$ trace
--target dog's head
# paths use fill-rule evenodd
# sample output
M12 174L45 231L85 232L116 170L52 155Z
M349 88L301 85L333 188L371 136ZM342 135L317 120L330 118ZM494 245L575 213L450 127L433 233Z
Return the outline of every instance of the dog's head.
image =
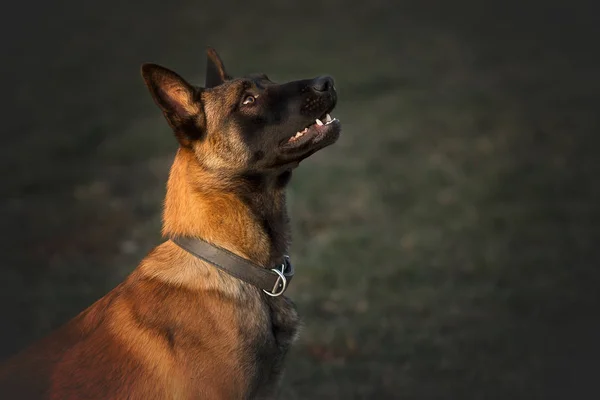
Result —
M233 78L227 74L222 61L213 49L208 49L207 75L205 87L193 86L173 71L155 64L143 64L142 75L156 103L160 107L182 146L193 150L201 164L208 168L229 170L238 173L295 167L302 160L319 150L335 142L339 136L341 129L339 121L328 114L335 108L337 100L333 79L329 77L299 80L281 84L274 83L264 74Z

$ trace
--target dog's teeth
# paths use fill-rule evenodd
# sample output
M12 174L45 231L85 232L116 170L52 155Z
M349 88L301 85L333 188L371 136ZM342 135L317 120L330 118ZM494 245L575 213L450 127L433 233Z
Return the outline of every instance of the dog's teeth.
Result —
M300 138L301 137L306 133L308 132L309 128L307 127L300 131L296 132L296 134L289 139L289 141L293 141Z
M333 119L331 118L330 114L326 114L325 121L323 121L327 123L329 122Z
M323 124L323 123L320 119L316 119L316 124L320 126L324 125Z

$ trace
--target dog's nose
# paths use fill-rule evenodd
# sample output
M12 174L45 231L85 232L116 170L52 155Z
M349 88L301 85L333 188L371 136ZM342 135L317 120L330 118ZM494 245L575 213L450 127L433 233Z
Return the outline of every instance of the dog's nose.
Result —
M314 79L311 86L312 86L313 90L317 91L318 92L325 92L330 91L334 89L334 82L332 78L328 76L323 76Z

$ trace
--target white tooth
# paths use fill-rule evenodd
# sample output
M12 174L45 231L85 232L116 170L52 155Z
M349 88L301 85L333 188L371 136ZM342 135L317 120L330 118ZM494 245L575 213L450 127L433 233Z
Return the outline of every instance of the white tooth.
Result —
M326 114L325 121L326 123L331 121L332 120L330 114Z
M316 124L320 126L324 125L323 124L323 123L320 119L316 119Z

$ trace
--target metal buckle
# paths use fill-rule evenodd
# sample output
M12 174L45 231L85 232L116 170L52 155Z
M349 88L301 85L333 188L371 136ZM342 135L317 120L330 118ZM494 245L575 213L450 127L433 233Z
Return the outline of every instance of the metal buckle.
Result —
M285 292L287 285L287 280L284 274L287 266L286 262L289 257L285 255L286 259L281 265L281 271L275 268L270 269L278 275L278 277L271 292L265 291L267 290L262 289L264 293L272 297L277 297L281 295ZM281 283L281 288L276 293L276 291Z

